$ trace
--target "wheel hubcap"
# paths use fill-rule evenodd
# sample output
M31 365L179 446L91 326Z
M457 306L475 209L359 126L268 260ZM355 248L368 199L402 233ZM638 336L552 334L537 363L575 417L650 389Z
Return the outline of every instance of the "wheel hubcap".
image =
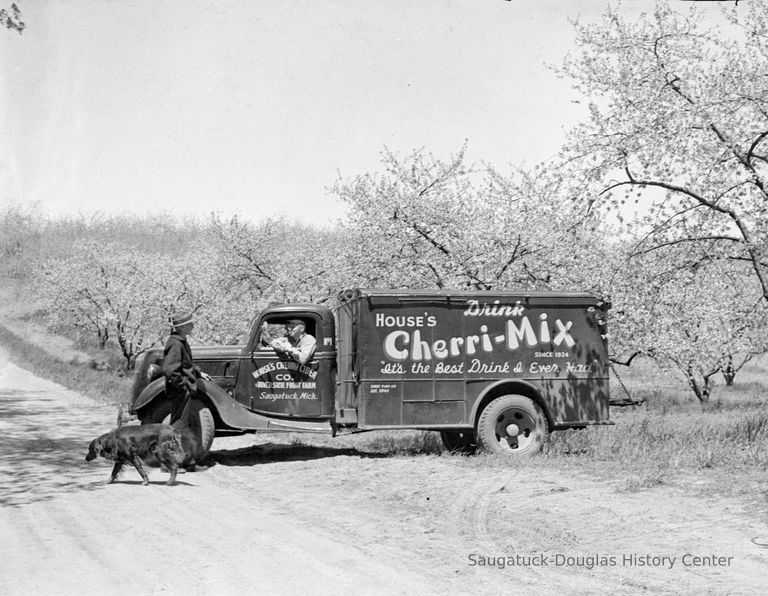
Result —
M534 445L537 437L536 428L536 420L527 413L519 410L508 410L501 413L496 422L496 437L500 446L512 451L524 451Z

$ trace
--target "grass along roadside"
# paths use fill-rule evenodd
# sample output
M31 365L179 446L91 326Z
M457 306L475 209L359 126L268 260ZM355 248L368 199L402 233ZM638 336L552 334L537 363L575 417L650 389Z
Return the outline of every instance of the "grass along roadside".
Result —
M106 404L126 403L129 394L131 381L129 376L120 376L114 371L96 370L90 362L66 361L59 359L32 343L14 333L4 325L0 324L0 346L5 349L11 362L41 377L59 384L73 391L78 392Z

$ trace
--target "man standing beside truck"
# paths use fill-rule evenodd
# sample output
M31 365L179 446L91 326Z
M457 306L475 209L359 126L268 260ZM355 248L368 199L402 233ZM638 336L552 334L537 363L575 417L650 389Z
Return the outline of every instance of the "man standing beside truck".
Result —
M188 311L180 311L170 316L171 334L167 341L164 349L163 364L163 372L165 377L166 393L171 404L170 424L176 427L186 424L191 399L197 391L197 379L201 373L199 369L194 364L191 350L187 341L187 336L192 332L194 325L192 313Z
M172 332L165 345L163 360L163 373L165 377L165 391L171 406L169 423L182 433L187 440L192 439L192 452L188 467L194 468L197 449L194 443L199 443L199 439L195 440L200 434L199 423L192 409L192 400L198 389L197 378L211 379L194 364L191 350L187 341L187 337L192 331L194 327L193 314L189 311L181 311L171 315L170 320ZM189 449L190 445L186 440L185 448Z

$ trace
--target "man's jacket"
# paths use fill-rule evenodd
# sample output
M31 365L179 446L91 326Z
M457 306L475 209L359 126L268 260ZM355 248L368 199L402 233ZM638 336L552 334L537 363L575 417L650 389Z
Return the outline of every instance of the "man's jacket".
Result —
M164 349L163 371L166 381L166 386L169 390L177 392L188 391L194 394L197 390L196 378L200 376L200 369L194 365L191 350L187 341L176 334L172 334L169 338Z

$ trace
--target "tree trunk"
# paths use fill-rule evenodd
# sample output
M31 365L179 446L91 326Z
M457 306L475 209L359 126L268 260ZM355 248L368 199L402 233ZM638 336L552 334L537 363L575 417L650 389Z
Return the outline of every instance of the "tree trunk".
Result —
M701 404L708 403L711 392L711 385L708 377L703 377L701 384L697 380L694 372L692 369L688 369L687 374L687 378L689 385L694 392Z
M733 387L736 371L733 364L733 360L731 356L728 356L726 364L723 368L722 373L726 383L726 386Z
M125 361L123 369L127 371L134 369L136 356L133 343L128 340L122 332L118 332L118 343L121 349Z
M100 330L102 329L97 329L97 334L99 342L100 349L105 349L107 343L109 338L109 334L108 329L104 328L106 329Z

